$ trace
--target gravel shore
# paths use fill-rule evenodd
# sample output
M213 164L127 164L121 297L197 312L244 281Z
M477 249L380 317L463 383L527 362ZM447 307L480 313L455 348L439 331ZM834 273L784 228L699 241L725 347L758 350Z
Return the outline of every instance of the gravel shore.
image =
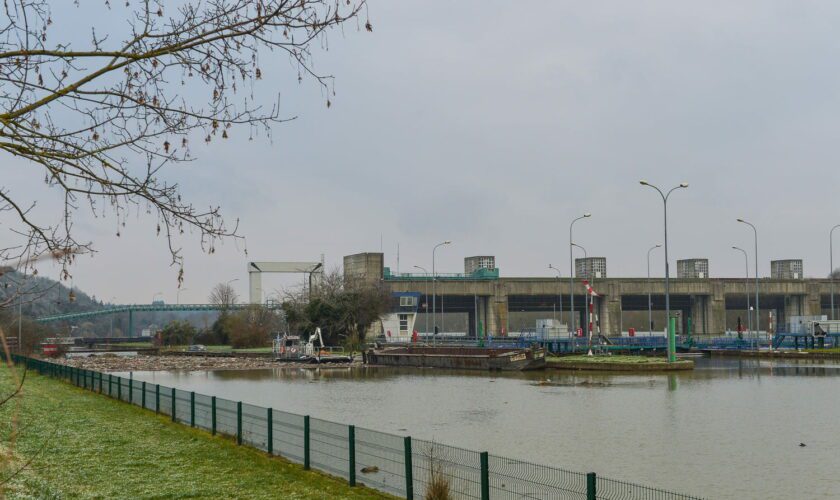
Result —
M103 372L138 371L160 371L183 370L193 371L214 370L238 370L276 368L292 366L316 366L277 362L270 358L203 356L175 356L141 355L129 357L123 357L112 355L81 357L65 359L57 359L56 362L78 368ZM330 367L348 366L350 364L334 365Z

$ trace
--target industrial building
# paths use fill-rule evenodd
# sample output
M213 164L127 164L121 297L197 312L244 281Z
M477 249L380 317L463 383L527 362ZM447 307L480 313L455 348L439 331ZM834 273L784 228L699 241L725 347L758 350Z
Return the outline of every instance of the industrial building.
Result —
M584 258L575 258L575 276L584 279L601 279L607 277L607 262L605 257L588 257Z
M709 264L708 259L702 258L691 258L691 259L677 260L677 277L680 279L704 279L709 277Z
M803 261L800 259L789 259L785 260L779 260L771 261L771 278L783 280L796 280L804 278L803 271Z

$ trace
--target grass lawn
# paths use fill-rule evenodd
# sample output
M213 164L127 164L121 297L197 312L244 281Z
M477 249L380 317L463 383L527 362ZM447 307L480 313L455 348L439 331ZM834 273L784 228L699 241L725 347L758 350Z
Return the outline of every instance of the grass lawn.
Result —
M811 353L833 353L835 354L840 353L840 347L829 347L831 348L827 348L803 349L803 351Z
M656 357L625 355L599 356L574 355L572 356L559 356L561 357L550 356L545 359L549 362L558 363L568 362L569 363L578 363L582 362L591 363L620 363L633 364L656 363L661 363L667 361L665 357Z
M384 499L393 497L362 487L350 488L345 481L329 477L251 448L236 445L234 441L170 422L169 418L30 372L25 383L20 415L21 431L16 444L17 461L20 465L35 456L33 463L0 491L0 498L25 499L40 498L223 499ZM8 449L14 400L0 407L0 448ZM12 391L12 374L4 364L0 369L0 400ZM9 468L0 463L0 482L9 475Z

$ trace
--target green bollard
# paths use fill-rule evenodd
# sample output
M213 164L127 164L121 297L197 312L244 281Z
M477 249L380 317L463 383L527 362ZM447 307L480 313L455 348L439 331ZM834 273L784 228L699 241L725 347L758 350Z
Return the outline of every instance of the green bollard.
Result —
M669 321L668 344L669 347L668 351L668 362L672 363L676 361L676 343L675 339L676 323L676 318L672 317Z

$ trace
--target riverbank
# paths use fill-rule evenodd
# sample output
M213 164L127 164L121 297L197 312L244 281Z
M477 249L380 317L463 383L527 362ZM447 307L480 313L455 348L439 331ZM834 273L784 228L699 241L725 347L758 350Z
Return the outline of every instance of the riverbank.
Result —
M227 498L272 499L277 497L308 499L389 499L393 497L362 487L351 488L344 481L315 472L248 447L238 446L231 440L170 422L169 418L29 372L18 412L13 400L0 407L0 449L8 450L12 416L17 412L21 430L16 439L16 465L33 462L9 483L0 488L0 498ZM7 395L13 391L11 372L4 365L0 370L0 394ZM7 477L8 469L0 462L3 478Z
M693 370L694 362L690 360L679 360L673 363L669 363L663 358L644 356L621 355L603 356L572 355L574 356L550 357L546 359L546 369L567 370L618 371L635 372L651 372Z
M66 358L60 358L50 361L82 369L104 372L159 371L192 371L269 369L287 367L348 367L351 363L322 365L315 365L287 362L279 362L269 357L233 356L212 355L208 356L196 355L187 356L177 355L145 355L141 354L136 356L103 355L97 356Z

